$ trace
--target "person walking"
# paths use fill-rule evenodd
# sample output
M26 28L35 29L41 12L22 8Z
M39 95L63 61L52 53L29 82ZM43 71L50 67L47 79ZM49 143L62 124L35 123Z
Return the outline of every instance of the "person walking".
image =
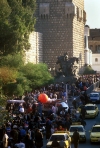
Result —
M81 109L81 113L83 120L85 119L86 111L85 107L84 105Z
M36 148L39 148L43 147L43 135L38 128L37 130L36 128L35 137L35 142Z
M79 140L80 136L78 130L79 129L75 129L75 130L72 137L73 139L74 148L78 148Z
M46 139L49 139L51 135L51 128L52 124L50 119L48 117L46 120Z
M59 142L60 148L66 148L67 146L63 138L61 138L61 140Z
M72 104L75 110L77 108L77 104L76 99L75 97L72 102Z
M59 148L60 146L59 141L58 143L57 138L56 138L52 141L51 148Z
M2 138L3 144L3 148L7 148L8 146L8 138L9 138L7 134L6 135L6 131L4 131L3 136L3 140Z

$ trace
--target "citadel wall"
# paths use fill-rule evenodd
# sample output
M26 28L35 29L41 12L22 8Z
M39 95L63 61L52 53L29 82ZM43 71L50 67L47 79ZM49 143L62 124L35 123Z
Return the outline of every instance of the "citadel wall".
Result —
M84 10L84 0L37 0L37 7L36 16L37 20L35 28L37 32L39 32L43 34L43 62L45 62L50 67L55 67L56 65L57 57L63 55L67 52L69 56L70 57L74 57L72 56L78 57L80 56L81 61L81 65L78 67L82 67L84 63L84 27L86 19L86 14Z

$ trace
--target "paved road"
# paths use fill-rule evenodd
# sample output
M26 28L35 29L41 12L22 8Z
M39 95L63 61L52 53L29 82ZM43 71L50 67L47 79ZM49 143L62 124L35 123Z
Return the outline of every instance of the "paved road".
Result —
M79 144L79 148L100 148L100 143L96 144L92 144L91 145L90 140L89 136L90 138L89 134L90 136L89 130L91 130L91 127L96 123L100 122L100 112L99 115L94 119L89 119L85 120L87 124L85 128L86 130L86 139L87 137L86 143L81 143ZM44 144L43 148L46 148L46 145L47 141L44 136ZM69 105L71 105L71 100L68 101ZM72 143L71 148L74 148L73 144ZM100 104L98 104L99 109L100 111Z

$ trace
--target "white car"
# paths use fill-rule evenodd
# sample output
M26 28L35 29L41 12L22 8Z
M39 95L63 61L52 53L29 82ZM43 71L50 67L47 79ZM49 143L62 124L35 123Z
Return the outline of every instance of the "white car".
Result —
M61 105L64 110L67 111L68 111L69 107L67 103L65 102L57 102L56 105L57 106Z
M70 134L69 134L71 138L76 128L78 130L80 137L79 141L84 142L86 142L86 133L83 125L71 125L69 129ZM73 138L71 140L73 143Z

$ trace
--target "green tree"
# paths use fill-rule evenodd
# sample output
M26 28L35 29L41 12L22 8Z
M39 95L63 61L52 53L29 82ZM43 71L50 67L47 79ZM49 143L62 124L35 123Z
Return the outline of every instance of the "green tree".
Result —
M8 83L3 87L3 91L5 95L10 96L14 95L21 96L26 92L30 92L32 90L30 86L30 81L25 77L23 73L19 72L18 73L16 79L12 82Z
M2 81L0 81L2 85L3 86L11 82L14 82L15 78L16 80L17 75L17 71L14 69L12 69L8 67L1 67L0 70L0 80Z
M7 67L1 67L0 70L0 92L1 96L4 94L8 95L7 94L8 92L6 88L8 84L13 83L15 83L17 76L17 71L14 69Z
M35 64L29 63L27 64L23 67L21 68L21 72L25 74L25 78L26 76L29 81L30 79L31 85L30 83L31 88L35 88L39 87L44 86L50 82L52 79L53 81L53 78L49 72L48 73L48 68L46 64L40 63L42 64Z
M83 73L84 75L87 74L95 74L96 73L92 68L91 66L86 66Z
M0 64L1 67L6 67L4 66L11 68L18 69L23 65L24 65L23 55L19 53L15 54L8 54L7 56L3 56Z
M31 33L34 29L35 20L34 16L35 8L36 7L35 4L36 4L35 0L1 0L0 3L0 38L0 51L2 55L6 55L10 53L16 53L24 49L28 49L29 47L29 42L28 42L30 31Z
M29 82L25 76L23 75L24 74L19 72L20 66L21 68L24 64L23 57L21 54L14 54L10 55L10 54L6 56L3 56L1 62L1 63L0 67L1 66L0 70L1 72L0 79L0 83L2 86L1 88L0 86L0 91L9 96L11 96L13 94L20 95L24 93L26 91L27 91L31 90L29 86ZM15 71L16 73L16 78L15 75Z

